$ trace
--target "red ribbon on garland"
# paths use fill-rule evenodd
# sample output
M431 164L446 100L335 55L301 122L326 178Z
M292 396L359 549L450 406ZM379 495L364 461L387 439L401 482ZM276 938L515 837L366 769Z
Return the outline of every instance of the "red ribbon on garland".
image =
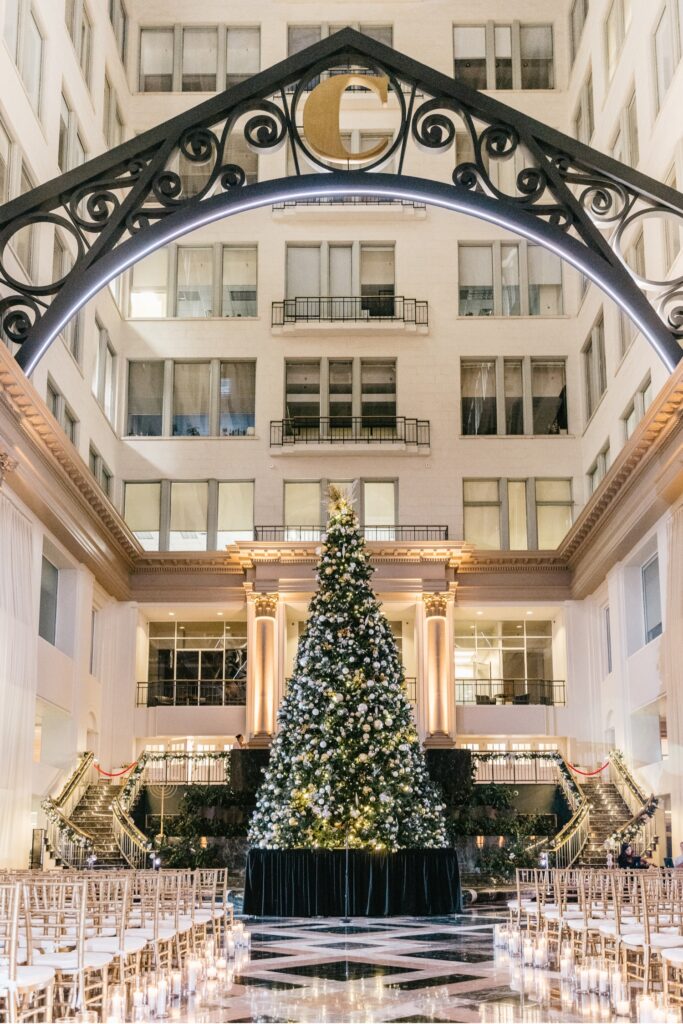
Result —
M94 763L94 766L99 773L104 776L111 778L119 777L125 774L133 768L138 762L137 760L121 770L116 772L108 772L103 769L96 763Z
M596 770L589 772L584 771L576 767L572 763L567 762L569 768L576 773L588 777L598 775L610 764L608 759L601 767Z

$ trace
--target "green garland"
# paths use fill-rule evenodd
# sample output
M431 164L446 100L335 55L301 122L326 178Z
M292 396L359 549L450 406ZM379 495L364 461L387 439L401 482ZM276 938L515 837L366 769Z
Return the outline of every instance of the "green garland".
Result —
M65 824L65 820L50 799L42 801L41 806L49 822L55 825L63 836L74 845L86 850L92 849L94 844L90 839L82 834L69 824Z

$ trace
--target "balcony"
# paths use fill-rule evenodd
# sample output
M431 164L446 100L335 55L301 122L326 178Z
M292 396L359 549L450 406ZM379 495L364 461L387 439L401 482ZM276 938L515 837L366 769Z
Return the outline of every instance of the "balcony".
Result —
M272 327L279 327L296 323L340 323L359 322L367 324L379 322L398 322L422 327L428 325L428 301L400 296L379 295L322 297L316 296L301 296L272 303Z
M246 680L238 680L186 681L181 682L165 681L137 682L136 707L221 706L246 706Z
M509 705L522 706L562 706L566 705L565 680L513 679L490 679L484 680L456 679L456 705L461 706L469 705L484 706Z
M323 444L343 445L348 444L379 444L402 445L414 447L430 447L430 421L390 416L361 416L315 417L299 416L270 422L270 447L281 447L290 445Z
M366 541L409 541L422 542L448 540L448 527L444 525L419 525L415 526L393 525L384 526L364 526L361 530ZM276 525L274 526L255 526L254 531L254 540L276 543L297 541L318 543L325 532L323 527L309 526L294 526Z

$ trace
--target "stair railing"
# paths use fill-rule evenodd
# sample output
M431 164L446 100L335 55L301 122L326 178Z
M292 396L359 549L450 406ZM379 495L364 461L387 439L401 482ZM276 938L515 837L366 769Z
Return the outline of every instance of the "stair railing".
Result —
M143 783L147 755L142 753L120 793L112 802L112 829L116 843L122 856L131 867L140 869L148 867L150 854L154 846L135 824L132 815L132 811L139 798Z
M93 852L94 844L92 837L72 822L71 818L75 809L82 799L88 787L93 781L93 764L94 756L92 752L86 752L80 755L77 765L59 792L43 801L41 806L47 818L46 838L49 849L55 857L68 867L77 869L84 868Z
M549 844L542 840L530 845L528 850L542 852L547 851L554 866L563 868L571 866L577 859L588 840L590 828L590 806L580 788L575 782L566 761L559 753L513 752L474 753L472 757L475 765L475 782L480 783L527 784L549 783L557 785L561 790L571 811L571 818Z
M647 795L628 768L620 751L614 750L609 753L609 777L632 816L627 822L613 833L609 840L615 849L625 842L632 845L636 854L642 854L652 849L656 839L654 814L659 803L654 794Z

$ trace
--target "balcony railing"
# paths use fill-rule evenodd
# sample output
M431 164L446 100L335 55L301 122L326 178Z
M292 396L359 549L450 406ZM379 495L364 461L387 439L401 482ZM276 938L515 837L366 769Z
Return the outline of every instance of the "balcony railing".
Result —
M137 682L137 707L184 706L242 706L246 704L246 683L244 679L238 680L210 681L191 681L175 682L169 681Z
M394 199L378 196L333 196L331 197L314 197L306 199L284 201L273 205L272 209L278 211L303 206L327 206L332 205L355 206L390 206L407 207L415 209L426 209L426 204L414 201Z
M299 416L270 422L270 446L282 446L292 444L401 444L420 447L430 446L430 421L389 416L356 416L318 417Z
M272 326L282 326L289 323L304 322L346 322L399 321L424 326L428 325L428 301L398 296L376 294L378 295L328 297L308 296L301 296L272 303Z
M565 706L565 680L511 679L494 679L486 680L456 679L456 705L477 705L491 706L504 704L509 705Z
M366 541L439 541L448 539L448 527L439 525L435 526L418 526L389 525L385 526L366 526L361 528ZM319 542L324 532L324 528L319 526L293 526L278 525L274 526L255 526L253 538L257 541L265 541L274 543L298 541L309 542Z

